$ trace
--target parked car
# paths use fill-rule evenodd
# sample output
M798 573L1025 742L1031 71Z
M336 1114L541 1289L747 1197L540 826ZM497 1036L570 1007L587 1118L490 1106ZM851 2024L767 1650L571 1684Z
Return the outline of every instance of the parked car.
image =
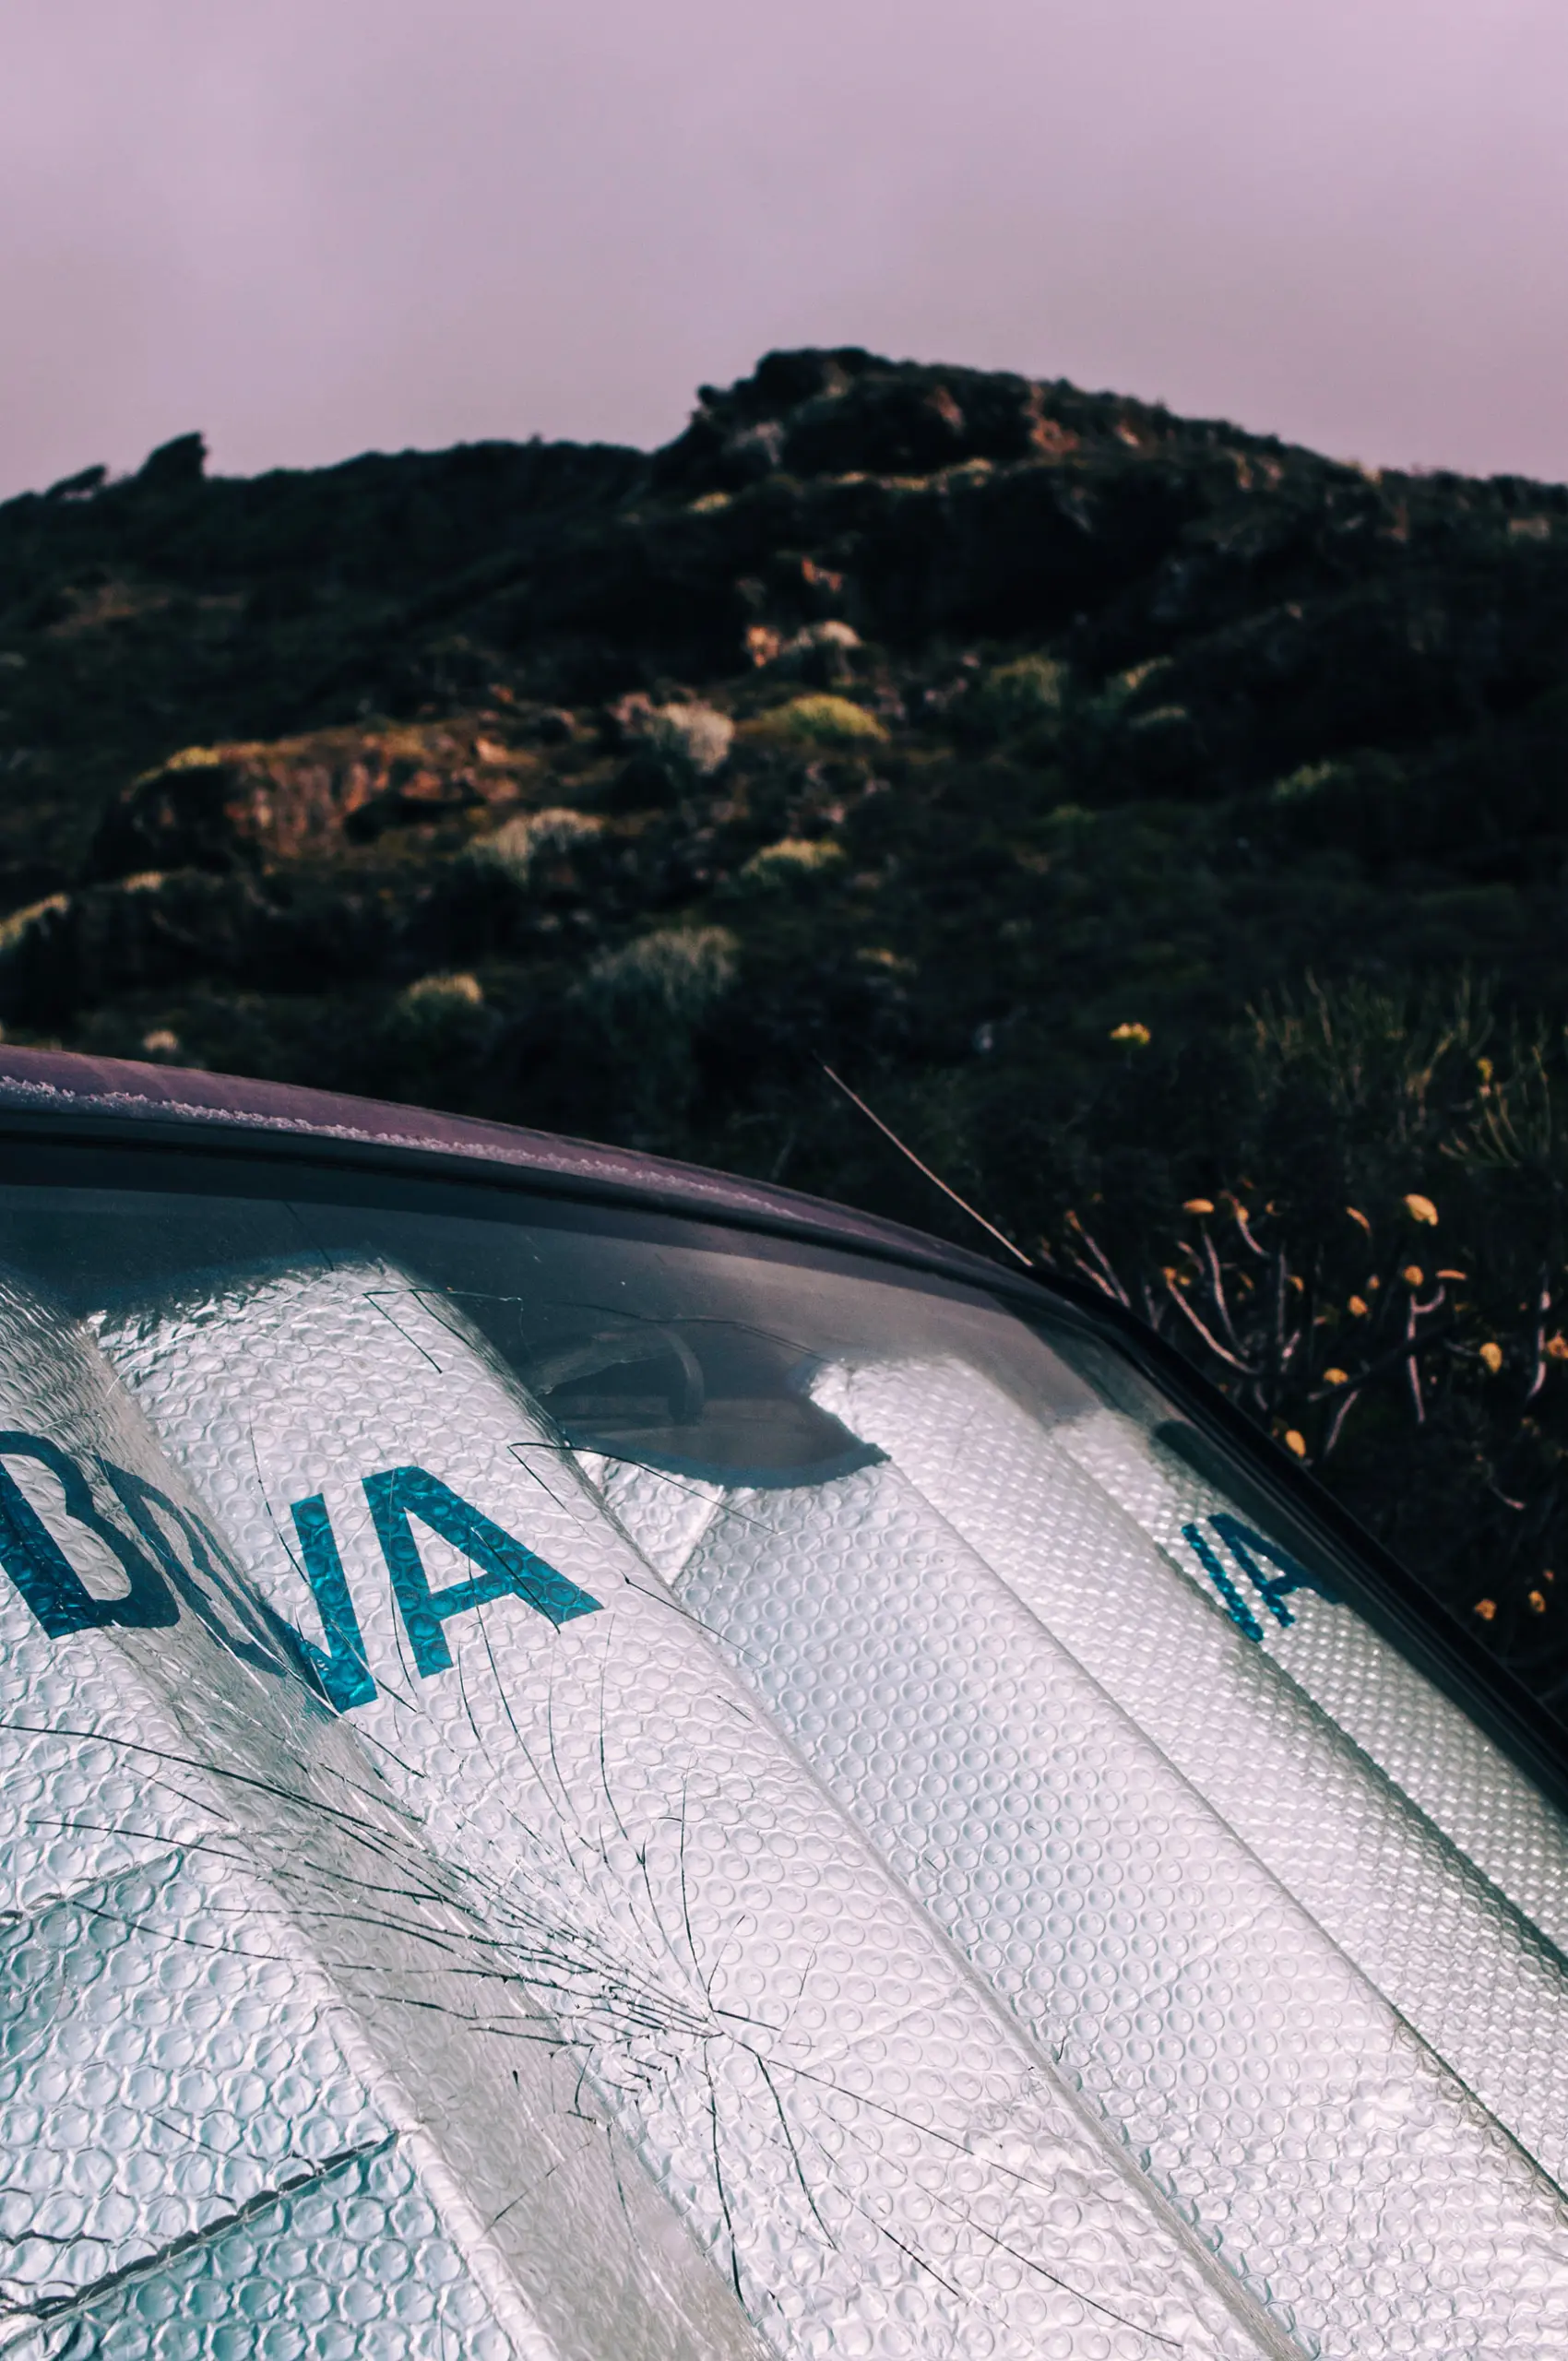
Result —
M794 1192L501 1126L176 1070L0 1050L0 1865L4 1875L0 2345L31 2356L480 2356L481 2361L842 2361L1568 2354L1568 1791L1558 1728L1289 1463L1126 1314L1067 1287Z

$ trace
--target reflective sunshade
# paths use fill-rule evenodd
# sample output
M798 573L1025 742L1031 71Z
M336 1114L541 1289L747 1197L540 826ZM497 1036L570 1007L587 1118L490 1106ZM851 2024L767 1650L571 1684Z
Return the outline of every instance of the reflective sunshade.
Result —
M714 2361L1054 2361L1568 2355L1568 1844L1559 1809L1348 1547L1083 1310L873 1254L667 1214L363 1169L304 1185L277 1158L127 1178L89 1149L0 1190L0 2351L45 2356Z

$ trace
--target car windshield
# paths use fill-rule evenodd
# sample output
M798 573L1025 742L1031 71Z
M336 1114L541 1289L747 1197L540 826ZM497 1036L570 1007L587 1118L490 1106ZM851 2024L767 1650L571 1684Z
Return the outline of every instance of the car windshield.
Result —
M1085 1315L875 1256L644 1210L396 1175L311 1182L231 1158L207 1185L77 1185L56 1169L0 1189L1 1852L6 1930L1 2328L58 2355L240 2350L157 2338L244 2317L267 2354L892 2356L1520 2355L1568 2349L1568 1843L1560 1813L1408 1642L1357 1561Z

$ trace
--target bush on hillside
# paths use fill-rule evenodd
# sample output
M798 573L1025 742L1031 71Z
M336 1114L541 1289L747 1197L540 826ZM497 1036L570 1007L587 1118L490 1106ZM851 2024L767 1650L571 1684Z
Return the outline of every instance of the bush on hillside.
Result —
M1059 1169L1047 1259L1136 1310L1330 1486L1485 1639L1547 1689L1568 1684L1568 1056L1562 1033L1505 1019L1491 992L1466 979L1447 987L1312 987L1263 1003L1206 1064L1204 1121L1182 1132L1169 1117L1187 1059L1128 1066L1078 1121L1076 1148Z
M864 707L841 695L825 692L799 696L771 709L749 726L749 734L762 740L803 747L836 748L884 742L889 733L882 721Z
M1070 677L1066 666L1043 655L1028 655L988 670L962 704L961 717L966 729L1000 740L1053 726L1060 717L1067 695Z
M636 1145L668 1145L680 1136L695 1083L695 1043L698 1031L735 982L738 944L728 930L711 926L659 929L592 959L575 991L576 1003L617 1078L628 1130Z
M519 888L527 887L540 871L589 843L603 834L603 820L568 808L556 807L514 816L488 836L477 838L468 848L467 860L478 872L499 876Z
M730 886L731 896L741 898L786 894L801 895L830 880L844 868L846 857L842 847L829 838L785 838L759 849L741 866Z

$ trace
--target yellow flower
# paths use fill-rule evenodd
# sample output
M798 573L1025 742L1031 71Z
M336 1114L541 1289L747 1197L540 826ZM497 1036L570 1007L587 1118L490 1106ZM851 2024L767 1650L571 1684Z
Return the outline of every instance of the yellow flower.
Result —
M1490 1373L1496 1374L1501 1370L1503 1359L1503 1348L1496 1342L1489 1341L1480 1346L1479 1356Z
M1494 1619L1497 1612L1496 1601L1487 1597L1476 1602L1473 1611L1482 1619L1489 1622Z
M1333 1386L1339 1386L1348 1382L1348 1373L1338 1367L1332 1367L1325 1370L1324 1373L1325 1382Z
M1364 1299L1358 1294L1353 1294L1348 1299L1348 1307L1353 1317L1360 1319L1368 1316L1369 1308Z
M1546 1600L1542 1591L1536 1589L1527 1594L1527 1603L1532 1612L1538 1614L1544 1613L1546 1608Z
M1195 1197L1183 1203L1182 1208L1183 1212L1196 1216L1206 1216L1212 1215L1215 1209L1213 1202L1204 1197Z
M1304 1438L1298 1430L1287 1430L1282 1439L1287 1449L1299 1458L1305 1458L1307 1447Z
M1152 1038L1147 1026L1139 1022L1123 1022L1112 1029L1109 1038L1113 1041L1125 1043L1134 1046L1146 1046Z
M1435 1206L1430 1199L1423 1195L1412 1192L1406 1195L1404 1202L1407 1210L1416 1222L1428 1226L1437 1226L1439 1216Z
M1346 1211L1349 1218L1356 1222L1370 1238L1372 1230L1372 1226L1367 1216L1354 1206L1347 1206Z
M1546 1341L1544 1347L1545 1354L1550 1360L1561 1362L1568 1359L1568 1340L1559 1332Z
M1413 1264L1406 1266L1401 1275L1406 1283L1412 1288L1419 1288L1422 1284L1424 1275L1420 1266Z

